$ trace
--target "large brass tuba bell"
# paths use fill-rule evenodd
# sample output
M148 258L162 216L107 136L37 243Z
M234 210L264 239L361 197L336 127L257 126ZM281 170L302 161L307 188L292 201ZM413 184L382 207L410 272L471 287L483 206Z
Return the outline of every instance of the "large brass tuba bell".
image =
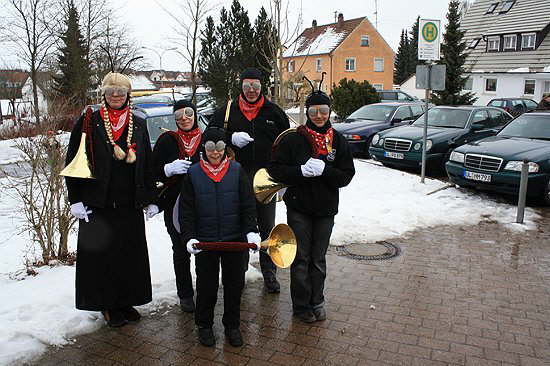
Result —
M89 163L86 152L86 133L82 132L80 143L77 153L73 159L59 174L63 176L78 178L94 179L91 171L89 167Z
M294 233L288 225L284 224L278 224L272 229L268 238L261 243L261 248L267 248L268 253L273 263L280 268L286 268L290 266L295 259L297 248L297 241Z
M267 204L271 201L278 191L288 186L282 183L275 182L264 167L256 172L253 181L253 188L255 196L258 201L263 204Z

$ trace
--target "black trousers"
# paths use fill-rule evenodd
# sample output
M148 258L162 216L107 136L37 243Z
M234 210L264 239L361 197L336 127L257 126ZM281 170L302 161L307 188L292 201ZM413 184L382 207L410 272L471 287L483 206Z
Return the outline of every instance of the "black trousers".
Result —
M173 228L171 229L167 224L167 230L172 242L173 256L173 264L175 273L176 281L177 294L179 298L193 297L194 293L192 283L192 278L190 268L190 255L186 248L186 243L183 243L180 235Z
M195 256L195 266L197 279L196 284L197 297L196 300L195 324L200 327L212 327L214 318L214 310L217 300L217 296L219 284L219 271L221 262L224 305L224 311L222 321L225 328L238 328L240 324L240 301L245 279L244 262L243 252L203 251Z
M330 238L334 224L334 216L319 217L309 216L292 209L287 206L287 222L294 232L297 239L297 252L296 257L291 266L291 296L294 313L300 313L324 306L324 286L326 275L326 254L329 244Z

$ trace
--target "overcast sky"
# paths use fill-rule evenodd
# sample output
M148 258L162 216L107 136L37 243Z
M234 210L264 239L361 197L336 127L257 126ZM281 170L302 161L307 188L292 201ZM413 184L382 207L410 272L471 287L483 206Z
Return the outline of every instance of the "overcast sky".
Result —
M174 46L168 40L173 34L173 21L160 7L154 0L112 0L111 4L120 10L116 12L120 17L120 21L126 23L133 33L134 38L143 46L154 48L159 53ZM394 50L397 50L401 28L410 28L418 15L422 18L440 19L444 22L449 0L378 0L378 30ZM367 16L373 25L376 25L375 0L296 0L289 0L292 6L289 10L289 16L291 24L296 24L296 20L301 11L303 20L301 30L311 26L312 20L316 19L319 25L330 23L334 22L335 12L342 12L345 19ZM189 69L184 60L173 51L165 51L162 57L162 63L163 69L184 71ZM262 5L269 11L269 0L240 0L241 5L248 11L252 23ZM143 53L152 68L159 68L159 57L154 52L143 49ZM218 8L212 12L212 16L216 19L222 6L229 8L232 0L209 0L213 5L218 4ZM179 1L178 0L161 0L168 8ZM7 60L14 59L0 51L0 58Z

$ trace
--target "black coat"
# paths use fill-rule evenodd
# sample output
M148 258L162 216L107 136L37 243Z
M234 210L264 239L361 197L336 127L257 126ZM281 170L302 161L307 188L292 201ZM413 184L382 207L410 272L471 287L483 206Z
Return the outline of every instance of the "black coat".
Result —
M191 167L189 173L185 176L182 184L179 211L179 216L182 238L184 245L190 239L212 236L210 232L200 232L199 228L205 226L199 224L208 216L215 216L216 227L209 228L219 233L220 240L228 238L222 238L222 234L226 232L238 232L242 236L233 238L231 240L246 240L245 235L249 232L258 232L256 213L256 201L246 173L239 163L230 160L231 167L219 184L209 180L208 184L213 185L213 189L205 189L205 187L194 187L192 175L205 175L200 165L196 164ZM221 228L233 211L238 213L239 228ZM233 200L234 195L227 195L231 202L224 201L224 195L218 195L222 190L220 186L226 184L238 185L238 187L225 186L224 192L234 192L238 189L238 198ZM229 173L233 169L238 176L238 180L229 181ZM199 205L213 208L207 212L197 209ZM200 181L196 176L194 181ZM227 207L232 205L235 207Z
M346 186L350 183L355 173L353 158L346 140L339 132L335 131L332 145L335 156L333 161L327 160L326 156L321 158L326 164L322 176L306 178L302 175L301 167L312 155L312 149L308 139L297 133L292 133L284 137L279 143L274 153L273 158L268 167L268 171L275 181L284 183L290 186L284 194L284 200L286 205L302 213L313 216L332 216L337 214L339 201L339 188Z
M172 213L175 202L180 191L181 185L185 174L173 176L169 178L165 176L164 168L165 164L170 163L179 158L179 146L173 135L165 132L157 141L153 149L153 173L156 182L162 182L164 185L157 192L157 196L155 202L161 211L164 211L164 217L166 226L171 229L173 227L172 218ZM200 153L200 148L197 149L190 160L194 163L199 161Z
M96 179L87 179L66 177L66 182L70 204L82 202L87 206L104 208L109 205L110 197L113 197L112 186L112 177L119 162L113 156L113 148L108 139L100 113L96 111L91 115L93 153L87 148L88 160L94 162L93 174ZM128 189L132 192L133 207L140 208L146 206L154 199L154 182L151 167L151 147L145 120L133 115L133 132L132 143L136 143L136 162L125 168L132 169L134 187ZM70 163L78 151L81 138L82 125L85 114L79 118L72 131L67 151L66 164ZM126 138L127 130L117 142L126 152Z
M234 100L230 108L230 113L226 132L227 138L227 142L235 153L235 160L239 162L249 174L261 168L265 168L271 159L271 148L273 143L278 135L290 127L288 118L284 111L275 104L264 98L264 103L255 119L250 121L244 116L239 107L238 99ZM231 135L235 132L242 132L246 132L255 140L241 148L232 145L231 140ZM215 112L211 120L211 125L224 128L224 124L226 109L226 104Z

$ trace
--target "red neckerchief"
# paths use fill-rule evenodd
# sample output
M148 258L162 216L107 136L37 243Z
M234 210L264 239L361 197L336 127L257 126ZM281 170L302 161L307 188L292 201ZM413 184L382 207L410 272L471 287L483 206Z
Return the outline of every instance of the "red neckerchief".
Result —
M211 180L217 183L221 181L227 172L230 164L229 160L226 155L225 159L219 164L220 165L215 166L208 162L207 160L203 159L200 160L200 165L202 169Z
M124 131L127 124L128 124L130 115L130 110L129 105L122 109L114 109L108 106L107 105L108 116L111 126L113 141L117 141L120 137Z
M198 127L189 131L184 131L178 128L176 132L180 137L183 142L184 149L187 157L193 156L201 142L201 137L202 133Z
M260 110L264 103L264 97L262 94L261 96L257 102L253 103L250 103L244 99L242 95L239 95L239 107L244 116L250 121L252 121L258 114Z
M306 127L309 134L313 136L315 143L316 153L319 155L328 155L332 150L332 146L334 133L332 127L329 128L325 134L320 133L313 130L308 127Z

